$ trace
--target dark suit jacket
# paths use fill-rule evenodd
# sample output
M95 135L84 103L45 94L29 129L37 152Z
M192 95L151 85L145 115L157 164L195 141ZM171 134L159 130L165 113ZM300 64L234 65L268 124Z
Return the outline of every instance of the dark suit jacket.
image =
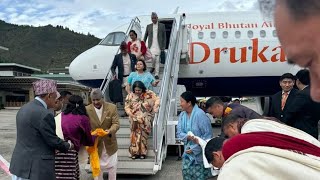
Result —
M234 103L232 103L227 106L232 109L230 113L230 114L234 114L242 118L251 119L257 119L262 118L262 116L253 110L247 107L240 104Z
M269 115L270 117L274 117L278 119L283 122L284 116L285 115L288 108L293 101L298 91L297 89L293 88L290 92L288 98L287 98L285 106L283 110L281 110L282 92L283 91L280 91L272 96L271 99L271 105Z
M166 47L166 34L165 25L161 23L158 22L158 36L157 34L160 50L164 50ZM148 48L150 48L152 44L153 38L153 23L152 23L148 25L147 26L146 31L144 37L144 41L145 43L148 37Z
M55 120L52 113L42 105L40 101L34 100L21 107L16 116L17 138L10 165L10 172L19 177L32 180L55 180L55 149L64 152L68 150L70 145L66 142L57 137L55 130Z
M310 94L310 88L309 86L304 89L300 91L297 93L295 98L288 108L284 117L284 122L289 125L306 132L307 133L318 139L318 122L320 119L320 103L317 103L312 100Z
M99 139L98 146L98 153L100 158L102 151L103 145L103 141L105 146L106 151L109 156L113 155L118 149L117 141L116 137L116 133L119 129L120 127L118 114L117 109L115 105L110 103L104 102L103 106L103 110L101 120L102 118L102 123L98 117L94 107L93 104L86 106L86 109L90 120L90 124L93 131L97 129L97 128L101 128L105 130L109 130L110 134Z
M117 73L115 71L118 66L118 78L121 82L121 83L123 82L124 70L123 60L122 53L115 55L112 66L111 65L111 70L113 74ZM135 66L137 62L136 56L134 54L128 53L131 61L131 72L134 72L135 70Z

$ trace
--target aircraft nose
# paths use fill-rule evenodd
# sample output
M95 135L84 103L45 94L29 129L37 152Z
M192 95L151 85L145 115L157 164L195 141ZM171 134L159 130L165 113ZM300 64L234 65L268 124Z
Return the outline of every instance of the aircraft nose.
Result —
M75 80L79 80L83 78L82 76L83 72L83 68L82 70L81 65L87 64L86 63L86 57L81 54L75 58L71 63L69 66L69 73L71 77Z

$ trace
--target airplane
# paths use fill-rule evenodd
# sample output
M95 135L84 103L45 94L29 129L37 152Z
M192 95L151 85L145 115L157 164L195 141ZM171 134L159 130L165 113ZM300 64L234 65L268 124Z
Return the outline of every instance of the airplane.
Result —
M218 96L231 96L235 97L250 96L256 96L265 97L273 94L280 90L279 79L282 74L289 72L295 74L300 68L294 65L289 65L277 37L273 22L263 18L259 12L253 12L215 12L186 14L186 25L189 29L191 33L191 41L189 44L189 62L186 64L180 64L179 73L178 84L185 85L186 89L193 92L197 96L201 97ZM120 44L126 36L125 32L129 26L129 22L116 28L111 32L97 45L89 49L78 56L73 60L69 67L69 72L73 79L84 85L97 88L100 86L111 66L114 56L118 49ZM178 13L159 17L159 22L164 23L167 31L167 47L168 47L173 20L179 18ZM146 26L151 23L150 14L146 16L138 16L142 30L138 34L138 38L142 38L144 34Z

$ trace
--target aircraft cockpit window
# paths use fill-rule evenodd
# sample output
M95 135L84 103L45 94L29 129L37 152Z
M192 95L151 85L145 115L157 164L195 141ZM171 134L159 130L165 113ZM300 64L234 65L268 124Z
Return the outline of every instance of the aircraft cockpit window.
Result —
M241 37L241 32L239 31L235 31L235 36L237 39Z
M266 31L265 30L261 30L260 33L260 37L265 38L266 36Z
M121 42L125 40L125 33L123 32L112 32L107 35L105 39L103 39L101 43L100 44L100 45L113 46L118 46L122 43Z
M276 30L273 30L273 37L277 37L277 33Z
M252 38L253 36L253 31L249 30L248 33L247 33L249 38Z
M227 31L223 31L223 37L224 39L228 38L228 32Z
M217 38L216 37L216 33L215 32L211 32L210 34L210 38L213 39Z
M203 39L204 35L204 33L202 32L198 32L198 37L199 39Z

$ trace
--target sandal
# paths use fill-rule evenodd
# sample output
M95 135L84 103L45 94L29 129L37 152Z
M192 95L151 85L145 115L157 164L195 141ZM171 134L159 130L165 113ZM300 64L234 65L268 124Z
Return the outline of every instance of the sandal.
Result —
M141 154L140 159L145 159L146 157L146 155L142 155Z
M137 158L137 155L131 155L133 156L130 158L135 159Z

